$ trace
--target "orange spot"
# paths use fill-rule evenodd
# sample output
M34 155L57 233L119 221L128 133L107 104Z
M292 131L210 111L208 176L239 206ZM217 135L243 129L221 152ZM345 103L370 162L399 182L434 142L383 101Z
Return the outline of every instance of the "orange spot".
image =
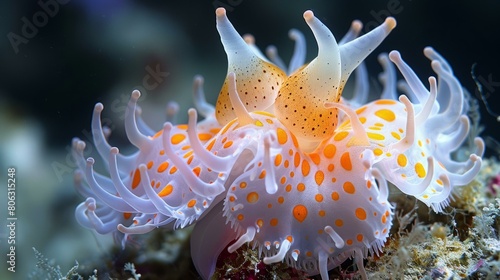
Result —
M295 136L293 135L295 134L291 134L291 139L292 137L293 144L295 148L298 148L298 142Z
M352 245L353 243L352 239L347 239L346 242L347 245Z
M287 142L288 138L288 136L286 132L282 129L281 128L277 128L277 136L279 144L283 145Z
M256 222L257 226L260 228L262 228L264 224L264 221L262 219L258 219Z
M334 164L329 164L327 168L329 172L332 172L334 169Z
M238 214L237 217L238 220L240 221L244 219L244 215L242 214Z
M399 154L397 158L397 162L400 167L405 167L407 164L407 157L403 154Z
M160 197L164 197L167 196L173 192L174 187L171 185L169 184L165 186L158 194Z
M152 162L154 161L149 161L147 164L147 168L150 169L151 169L154 163Z
M357 113L355 114L359 114L358 115L365 111L367 107L365 106L358 108L355 112Z
M281 154L277 154L275 158L275 166L279 166L281 164L282 160L282 156Z
M357 234L356 238L358 242L362 242L364 238L365 237L361 234Z
M174 174L177 170L178 169L174 166L170 169L169 174Z
M422 164L419 162L417 163L416 163L414 167L418 177L420 178L424 178L426 175L426 171Z
M261 179L265 178L266 174L266 170L262 170L261 174L259 175L259 179Z
M289 162L290 161L286 160L284 162L284 167L287 168L289 167Z
M336 152L336 146L333 145L333 144L329 144L324 148L323 152L325 156L325 157L329 158L333 158Z
M198 166L199 167L196 167L192 169L194 173L197 177L199 177L201 170L202 169Z
M194 207L197 201L195 200L197 199L191 199L187 204L188 207L190 208Z
M306 219L308 212L307 208L303 205L299 204L293 208L293 215L296 220L300 222L302 222Z
M355 210L355 214L357 218L361 220L365 220L367 216L366 211L362 208L358 208Z
M308 175L310 171L310 166L308 162L309 161L303 160L302 165L302 173L304 177Z
M227 141L223 146L223 148L228 148L232 146L233 142L234 141Z
M323 200L323 195L320 194L316 194L315 196L315 200L318 202L322 202Z
M161 163L157 169L157 172L160 173L164 172L167 168L168 168L169 164L168 162L165 162Z
M286 192L290 192L292 189L292 187L289 183L285 188Z
M215 143L215 140L217 139L212 139L209 143L206 148L208 151L211 151Z
M160 155L164 155L165 153L165 151L164 150L160 150L159 153Z
M359 120L363 125L366 121L366 117L360 117Z
M239 185L240 188L242 189L246 188L247 184L246 182L241 182Z
M139 184L141 180L141 177L139 169L136 169L133 176L132 185L132 189L135 189Z
M158 131L158 132L154 134L152 138L155 139L159 137L163 134L163 130L162 130Z
M437 178L436 183L442 186L443 184L442 180L438 179Z
M250 192L249 194L248 192L247 198L247 202L252 203L252 204L257 202L259 199L259 194L256 192Z
M299 183L297 186L297 190L300 192L304 191L305 189L305 185L303 183Z
M286 177L283 176L280 180L280 182L282 185L286 183Z
M266 122L269 124L273 124L274 122L270 119L266 119Z
M324 173L321 171L317 171L315 174L315 180L317 185L320 186L324 180Z
M317 165L319 165L321 160L319 155L317 153L313 153L309 155L312 161Z
M230 203L231 202L233 202L237 199L235 197L231 195L229 198Z
M336 191L332 192L331 196L332 198L332 200L337 201L339 200L339 196L338 192L334 192Z
M383 154L383 151L379 148L375 148L373 151L376 156L379 156Z
M346 181L343 185L343 189L345 192L350 194L354 194L356 190L354 185L349 181Z
M334 140L337 141L341 141L347 137L349 133L348 131L343 131L336 133L334 136Z
M381 134L377 133L375 133L367 132L367 135L370 139L375 140L384 140L385 138L385 136Z
M376 101L373 103L380 105L393 105L397 103L393 100L385 99L381 99Z
M285 197L281 196L279 197L278 198L278 203L280 204L284 203L284 198Z
M125 219L129 219L132 215L132 214L128 212L124 212L126 213L123 213L123 216Z
M275 225L276 227L278 223L278 219L274 218L273 217L270 221L270 225L274 227Z
M294 158L294 166L297 167L299 166L301 158L300 160L300 157L299 152L296 152Z
M393 131L392 133L391 131L391 134L395 139L400 140L401 138L401 136L397 133Z
M289 236L286 237L287 240L291 242L293 242L293 237L289 235Z
M211 139L212 137L212 135L208 133L199 133L198 136L199 140L202 141L207 141Z
M311 251L306 251L306 256L308 257L312 257L312 255L313 255Z
M349 152L344 152L346 153L343 153L340 160L341 164L341 165L344 169L348 171L352 170L352 165Z
M375 112L376 117L377 116L389 122L390 122L394 121L396 117L393 111L386 109L381 109Z
M381 221L384 225L387 221L387 218L384 214L384 216L382 216Z
M188 158L187 163L188 165L191 164L191 163L194 158L194 156L192 155Z
M323 210L320 210L318 213L319 216L324 217L326 214L327 213Z
M183 141L186 137L184 134L174 134L171 138L171 143L174 145L178 144Z
M343 225L343 220L341 219L336 219L335 221L335 225L338 227L342 227Z

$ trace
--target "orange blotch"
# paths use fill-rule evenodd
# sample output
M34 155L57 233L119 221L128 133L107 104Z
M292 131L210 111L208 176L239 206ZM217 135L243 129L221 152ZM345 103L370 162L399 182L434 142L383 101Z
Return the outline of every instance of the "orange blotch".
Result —
M288 136L286 132L281 128L277 128L277 133L278 143L282 145L283 145L287 142L288 138Z
M199 140L202 141L207 141L211 139L212 137L212 135L208 133L199 133L198 136Z
M303 183L299 183L297 186L297 190L300 192L303 192L305 189L305 185Z
M196 167L192 169L194 174L198 177L199 177L201 170L202 169L198 166L199 167Z
M282 196L278 197L278 202L279 204L283 204L284 202L284 198L285 197Z
M169 164L168 162L165 162L161 163L157 169L157 172L160 173L164 172L167 168L168 168Z
M324 217L326 214L327 213L323 210L320 210L318 213L319 216Z
M426 175L426 171L422 164L419 162L415 164L414 168L416 173L419 178L424 178Z
M317 153L313 153L309 155L312 161L317 165L319 165L321 160L319 155Z
M154 161L149 161L147 164L147 168L150 169L151 169L154 163L152 162Z
M304 160L303 159L302 166L302 173L304 177L308 175L310 171L310 166L308 161Z
M342 219L336 219L335 221L335 225L338 227L342 227L343 225L344 224Z
M174 145L178 144L183 141L186 137L184 134L174 134L171 138L171 143Z
M259 194L256 192L251 192L247 194L247 202L252 204L257 202L259 199Z
M224 143L223 148L228 148L232 146L233 142L234 141L229 140L231 141L226 141L228 142Z
M320 186L324 180L324 173L321 171L317 171L315 174L315 181L318 186Z
M305 205L297 204L293 209L293 215L296 220L300 222L302 222L306 219L308 212L307 207L303 206Z
M350 157L350 153L348 152L344 152L346 153L343 153L340 160L341 164L341 165L344 169L348 171L352 170L352 165Z
M174 187L171 185L169 184L165 186L158 194L160 197L164 197L170 195L173 191Z
M129 219L132 215L132 214L128 212L124 212L126 213L123 213L123 216L125 219Z
M139 169L136 169L134 173L132 181L132 186L131 184L132 189L135 189L139 184L141 180L141 177Z
M339 196L338 192L334 192L336 191L332 192L331 196L332 198L332 200L337 201L339 200Z
M301 159L299 153L300 152L296 152L294 158L294 166L297 167L300 165L300 161Z
M259 175L259 179L261 179L265 178L266 174L266 170L262 170L261 174Z
M195 200L197 199L191 199L187 204L188 207L191 208L195 206L197 201Z
M350 181L346 181L343 185L343 189L346 193L353 194L356 192L356 188L355 187Z
M320 194L316 194L315 196L315 200L318 202L322 202L323 200L323 195Z
M276 218L272 218L270 221L270 225L273 226L273 227L278 225L278 219Z
M389 122L390 122L394 121L396 117L393 111L386 109L381 109L375 112L376 117L377 116Z
M281 164L282 160L282 156L281 154L277 154L275 158L274 164L276 165L274 166L279 166Z
M362 208L357 208L355 211L355 213L356 217L360 220L365 220L367 216L366 211Z
M323 152L325 156L325 157L329 158L333 158L336 152L336 146L333 145L333 144L329 144L324 148Z

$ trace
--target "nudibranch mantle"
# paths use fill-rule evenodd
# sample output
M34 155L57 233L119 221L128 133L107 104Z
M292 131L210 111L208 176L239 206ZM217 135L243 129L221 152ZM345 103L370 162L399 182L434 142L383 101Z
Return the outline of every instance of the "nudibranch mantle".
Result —
M251 241L266 264L283 261L312 275L320 273L323 280L328 278L328 270L353 257L362 275L366 279L362 261L367 255L381 252L392 225L393 207L388 200L387 180L405 193L415 197L439 213L448 205L454 187L469 183L479 171L484 145L480 137L475 140L476 150L465 163L454 161L449 154L459 148L468 134L469 126L462 88L445 59L428 46L424 52L438 78L430 77L428 89L396 51L378 56L384 72L381 79L384 86L383 98L367 103L367 72L361 61L386 37L397 23L391 17L378 27L360 37L361 23L355 20L347 34L338 44L330 30L309 11L304 13L304 19L311 29L319 46L318 57L303 66L305 58L304 36L295 29L289 35L296 43L296 51L288 69L272 48L265 57L255 45L252 36L241 37L229 21L223 8L216 10L217 28L228 57L228 72L215 107L205 102L202 77L196 77L194 83L196 109L189 109L189 124L175 125L167 121L157 133L143 123L137 103L141 92L133 91L125 116L127 138L139 151L127 157L108 144L109 129L103 128L100 115L104 107L99 103L95 106L92 121L93 140L98 152L109 168L109 178L93 170L94 159L82 156L86 144L77 138L73 139L73 154L78 166L75 176L77 190L87 199L76 208L76 218L81 225L102 234L113 233L124 245L129 235L145 233L161 226L174 229L196 223L191 240L193 262L204 279L209 279L214 272L217 256L225 248L231 252ZM352 71L356 72L353 99L346 100L340 96ZM405 94L397 97L395 64L405 79L398 84ZM205 119L197 122L198 111Z

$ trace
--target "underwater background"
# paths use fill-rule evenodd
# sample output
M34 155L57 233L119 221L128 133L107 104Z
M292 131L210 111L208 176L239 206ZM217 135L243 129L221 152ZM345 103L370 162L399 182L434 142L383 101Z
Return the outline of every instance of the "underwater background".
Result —
M79 261L79 272L86 277L119 253L110 251L111 238L98 236L78 225L74 217L74 209L81 201L73 186L73 173L75 166L70 155L71 139L76 136L89 142L91 113L95 103L101 102L107 107L103 113L104 121L114 131L109 141L126 153L135 151L126 139L123 126L123 115L131 91L139 88L143 93L140 102L145 122L159 130L164 121L167 101L177 101L180 106L179 123L187 120L186 110L192 106L192 77L200 73L205 79L205 90L209 103L214 103L226 74L227 60L215 27L215 7L224 6L232 23L241 34L250 33L255 36L257 45L262 49L272 44L278 47L281 57L288 61L293 49L293 42L288 39L288 30L295 27L305 33L308 49L308 61L318 52L313 38L302 18L302 13L309 8L339 39L348 29L353 19L360 19L367 31L379 24L388 16L394 16L398 22L397 27L366 61L374 92L382 89L376 78L382 69L375 58L378 53L398 50L423 81L434 73L422 53L424 46L432 46L447 59L461 83L478 101L482 135L487 145L483 175L479 176L472 204L481 209L500 194L488 190L488 184L500 169L496 160L500 151L497 115L500 111L500 53L500 1L420 1L412 0L342 1L252 1L248 0L190 1L72 0L42 1L3 1L0 5L0 112L0 251L0 279L42 279L45 271L36 267L37 259L32 247L49 259L45 267L59 265L63 275ZM141 271L141 263L152 257L160 263L172 259L174 267L187 266L185 277L196 279L196 272L189 263L176 264L175 259L187 250L186 239L180 232L165 242L172 244L168 255L124 255L120 262L132 261L142 275L141 279L157 279ZM9 168L15 168L16 188L15 273L8 271L9 233L7 214L7 180ZM469 271L471 279L494 277L494 267L479 275L480 268L491 259L499 261L500 246L491 245L491 254L477 259L478 269ZM491 208L493 222L486 229L498 227L498 215ZM47 14L42 4L49 2L57 5ZM143 236L133 246L142 246L148 242ZM95 150L89 146L86 156L96 156ZM446 228L452 236L454 226L443 223ZM440 274L430 274L430 279L440 279ZM97 275L104 276L107 271L99 270ZM25 26L38 22L34 29ZM482 93L477 90L477 82L482 86ZM471 75L471 68L475 64L475 75ZM156 275L152 267L147 267L152 275ZM498 239L498 232L488 237ZM165 279L176 279L163 273ZM419 218L421 223L433 224Z

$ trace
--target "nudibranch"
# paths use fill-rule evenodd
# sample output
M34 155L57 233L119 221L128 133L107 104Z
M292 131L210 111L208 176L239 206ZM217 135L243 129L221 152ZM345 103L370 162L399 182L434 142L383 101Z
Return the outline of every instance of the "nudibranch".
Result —
M485 146L480 138L475 139L475 153L465 162L454 161L450 154L459 148L468 134L469 122L462 88L445 59L430 47L423 50L438 78L430 77L426 87L396 51L378 56L384 70L381 78L384 88L381 99L367 103L368 83L366 69L361 63L377 47L396 25L395 19L389 17L380 26L359 37L362 24L355 20L344 39L337 42L331 31L309 10L303 15L318 44L318 56L306 65L304 36L296 29L289 32L296 45L290 65L286 67L273 47L267 50L267 57L257 48L251 35L240 36L228 19L222 7L216 10L216 26L228 58L228 73L214 107L205 101L202 77L194 79L195 109L188 110L189 123L177 125L167 121L157 133L142 121L137 103L141 92L133 90L125 115L125 128L128 139L139 151L127 157L108 144L109 129L103 128L100 118L103 106L100 102L95 106L92 120L93 142L108 168L109 176L102 175L93 170L94 159L83 157L84 141L74 138L73 155L78 165L75 177L77 189L86 199L76 209L76 218L81 225L102 234L113 233L124 243L129 235L146 233L158 227L181 228L196 223L191 240L193 260L203 278L208 279L214 273L216 257L226 247L231 253L249 241L268 264L282 261L311 275L321 274L322 279L328 279L328 270L353 257L360 273L366 278L362 261L367 255L380 253L391 229L394 207L388 200L388 182L440 213L449 203L454 187L469 183L479 171ZM347 79L355 71L354 95L349 101L342 97ZM398 82L394 65L399 69L405 80ZM198 122L198 113L205 119Z

